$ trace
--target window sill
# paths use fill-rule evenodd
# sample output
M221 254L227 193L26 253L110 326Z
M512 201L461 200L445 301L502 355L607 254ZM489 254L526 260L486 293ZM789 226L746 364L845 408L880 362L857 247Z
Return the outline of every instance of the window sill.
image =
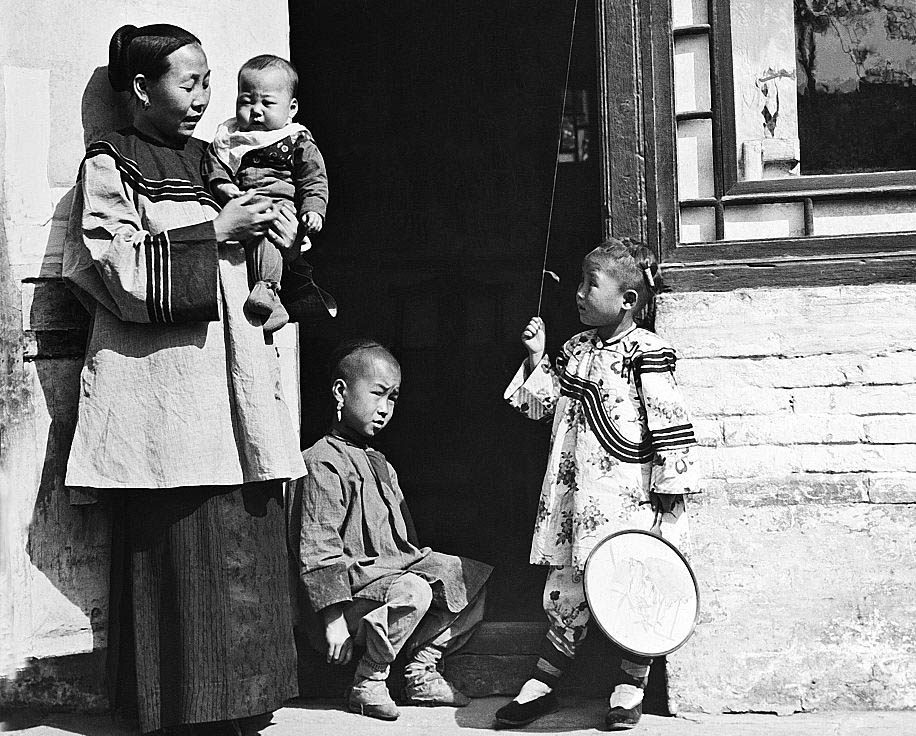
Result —
M820 286L879 283L916 283L916 232L840 236L727 242L682 246L670 252L663 266L666 283L675 291L728 291L740 288Z

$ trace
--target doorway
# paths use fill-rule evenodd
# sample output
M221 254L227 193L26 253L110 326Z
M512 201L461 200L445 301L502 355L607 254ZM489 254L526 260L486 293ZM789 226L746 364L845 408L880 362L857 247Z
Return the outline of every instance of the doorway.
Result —
M518 336L537 306L573 7L573 1L461 0L443 4L409 0L316 0L290 3L292 60L300 72L300 121L311 130L326 159L331 191L327 221L311 255L319 282L335 295L341 308L337 319L301 328L303 440L306 447L324 433L330 414L326 360L338 340L369 335L390 345L403 366L403 385L397 413L378 443L397 470L422 542L442 551L466 555L493 564L487 618L494 621L542 621L541 598L545 569L528 565L528 553L549 437L549 426L526 421L503 402L502 393L525 354ZM570 76L564 162L558 166L548 265L561 279L545 283L543 310L552 351L580 328L573 302L581 257L601 239L600 185L597 149L594 2L580 2Z

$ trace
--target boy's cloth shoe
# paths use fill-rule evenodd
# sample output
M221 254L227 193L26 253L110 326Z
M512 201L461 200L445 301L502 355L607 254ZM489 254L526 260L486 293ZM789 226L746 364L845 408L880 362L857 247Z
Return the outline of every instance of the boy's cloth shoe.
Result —
M392 721L397 719L399 715L398 709L391 697L384 680L376 680L364 679L353 685L348 698L348 708L351 712L379 719Z
M610 707L605 717L605 723L606 727L612 730L625 730L635 727L638 723L642 714L642 702L631 708L624 708L620 706Z
M470 703L470 698L462 693L450 683L437 671L425 672L421 679L406 684L405 691L408 704L426 706L445 706L464 707Z
M555 693L551 692L536 699L523 703L519 703L513 700L498 710L494 716L498 724L508 726L524 726L545 715L557 711L559 707Z

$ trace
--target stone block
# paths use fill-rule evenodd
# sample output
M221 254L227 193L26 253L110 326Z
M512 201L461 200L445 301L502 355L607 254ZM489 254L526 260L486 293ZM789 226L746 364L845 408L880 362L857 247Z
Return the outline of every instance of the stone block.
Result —
M843 387L801 388L789 390L776 390L787 392L792 410L799 414L846 414L864 416L874 414L912 414L916 405L916 384L890 386L852 385Z
M869 501L873 503L901 503L916 504L916 472L912 473L872 474L867 478L867 493Z
M822 444L839 443L854 443L862 441L865 437L864 420L860 417L841 415L780 413L767 415L735 416L723 417L719 423L722 434L722 444L730 446L751 445L788 445L800 443Z
M903 283L866 286L842 286L787 289L740 289L729 292L694 292L665 294L659 301L656 323L659 332L674 343L682 357L740 357L805 356L842 353L873 354L913 349L916 339L916 306L912 286ZM887 319L888 314L896 315L892 321Z
M59 279L25 283L21 284L22 310L22 330L57 329L85 329L89 321L89 314L76 298L71 290Z
M874 445L850 444L846 445L802 445L780 446L766 445L735 447L697 448L697 460L701 478L725 479L746 479L760 477L778 477L782 474L803 473L859 473L882 472L916 472L916 444L896 445Z
M857 370L861 354L851 354L798 357L727 358L690 358L680 360L677 365L678 380L681 385L717 387L733 385L784 388L811 386L845 385L850 381L849 376Z
M696 417L714 417L741 415L769 415L774 413L791 411L791 394L784 390L774 390L752 386L698 387L682 384L681 388L684 399L692 415Z
M700 417L696 418L691 417L697 442L701 445L706 446L717 446L723 443L723 423L713 418Z
M869 443L882 444L893 444L911 442L916 438L916 413L910 414L873 417L867 417L864 422L864 440ZM911 408L916 412L916 406Z
M815 504L848 504L868 501L870 492L869 476L861 473L840 474L808 473L787 473L749 478L706 478L700 483L705 493L692 499L692 505L698 504L708 507L707 511L715 513L714 507L720 504L735 506L759 506Z
M780 388L789 388L823 386L843 386L851 384L887 384L892 385L916 383L916 354L910 350L903 350L892 353L871 354L859 351L797 357L721 358L688 358L679 360L677 367L678 381L684 385L719 387L726 385L747 385Z
M854 377L862 383L881 384L895 384L916 383L916 351L911 349L873 356L865 360L861 361L859 374Z

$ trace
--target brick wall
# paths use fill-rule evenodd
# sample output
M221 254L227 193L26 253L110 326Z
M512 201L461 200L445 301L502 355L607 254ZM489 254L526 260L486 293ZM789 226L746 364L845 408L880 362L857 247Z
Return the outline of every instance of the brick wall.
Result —
M873 285L666 295L660 305L657 326L679 349L678 376L699 428L701 465L707 491L693 507L693 564L701 585L702 618L692 641L669 659L673 694L685 709L791 711L819 708L916 708L916 636L912 625L916 595L916 303L916 285Z

